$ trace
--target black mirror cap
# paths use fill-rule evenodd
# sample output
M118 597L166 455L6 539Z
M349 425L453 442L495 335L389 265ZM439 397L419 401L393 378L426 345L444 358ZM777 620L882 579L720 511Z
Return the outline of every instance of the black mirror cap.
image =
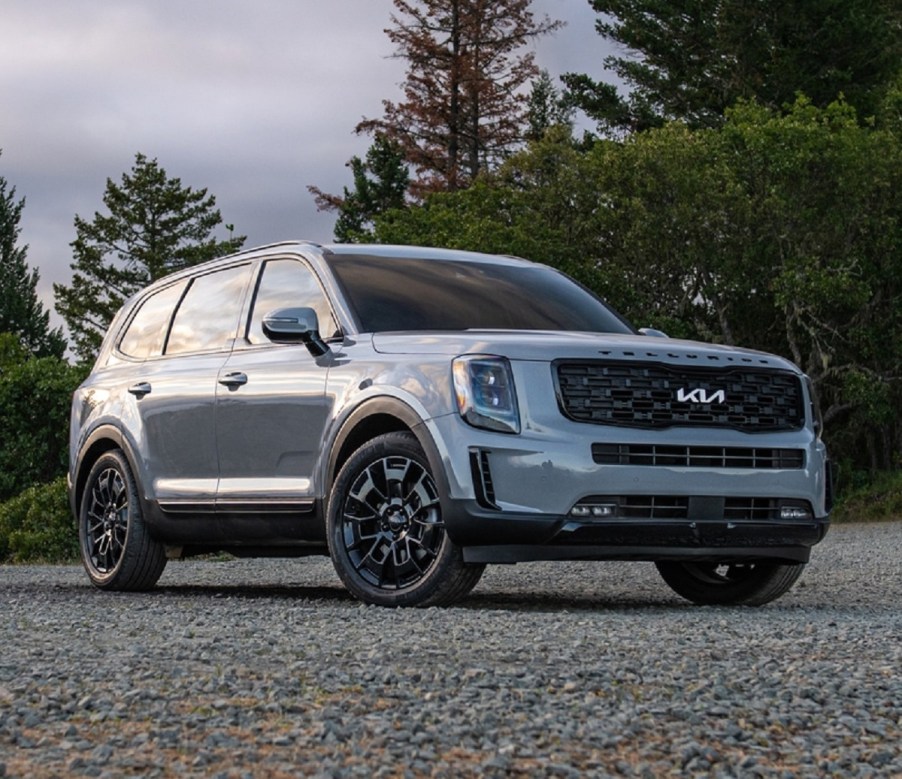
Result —
M319 334L317 313L311 308L303 307L277 309L266 314L263 319L262 326L264 335L271 341L278 344L292 344L303 343L313 357L320 357L331 351Z

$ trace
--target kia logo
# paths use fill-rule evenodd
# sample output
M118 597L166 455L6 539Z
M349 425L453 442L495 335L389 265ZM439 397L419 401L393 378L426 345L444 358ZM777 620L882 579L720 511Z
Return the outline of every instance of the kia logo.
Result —
M708 391L704 388L698 388L690 390L686 388L679 388L677 391L677 401L701 404L721 404L725 403L725 390Z

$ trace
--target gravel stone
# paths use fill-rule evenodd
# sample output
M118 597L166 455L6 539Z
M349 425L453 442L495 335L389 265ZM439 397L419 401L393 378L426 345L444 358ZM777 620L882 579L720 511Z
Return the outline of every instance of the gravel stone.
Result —
M479 586L457 608L389 611L350 600L326 559L172 562L152 593L114 594L93 589L79 566L0 566L0 777L210 777L248 779L259 777L611 777L902 777L902 523L834 526L796 587L779 601L759 609L695 607L673 595L648 563L540 563L490 567Z

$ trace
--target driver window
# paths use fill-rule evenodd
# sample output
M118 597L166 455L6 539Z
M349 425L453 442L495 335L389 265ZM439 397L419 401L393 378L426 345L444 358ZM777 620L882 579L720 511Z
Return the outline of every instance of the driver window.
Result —
M266 314L276 309L290 307L308 307L316 310L321 338L327 339L337 334L338 328L327 299L316 277L308 267L294 260L272 260L265 263L252 310L247 337L250 344L266 344L271 342L263 335L262 320Z

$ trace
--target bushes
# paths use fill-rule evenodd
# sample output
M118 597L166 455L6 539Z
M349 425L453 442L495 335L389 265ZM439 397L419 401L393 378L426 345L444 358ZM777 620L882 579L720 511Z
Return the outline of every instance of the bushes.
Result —
M832 518L835 522L854 522L902 519L902 471L893 471L878 474L874 477L864 474L860 482L845 489L834 511Z
M77 531L69 509L65 478L61 477L48 484L30 487L22 493L0 505L0 562L38 562L55 563L76 561L79 553Z
M58 358L42 358L28 358L3 365L0 376L0 500L6 500L37 484L46 484L66 473L69 419L72 394L86 374L86 368L73 366Z
M69 510L65 477L68 444L69 412L72 394L87 372L85 366L73 366L56 357L34 358L23 348L17 336L0 332L0 477L0 562L70 562L78 558L77 532Z

